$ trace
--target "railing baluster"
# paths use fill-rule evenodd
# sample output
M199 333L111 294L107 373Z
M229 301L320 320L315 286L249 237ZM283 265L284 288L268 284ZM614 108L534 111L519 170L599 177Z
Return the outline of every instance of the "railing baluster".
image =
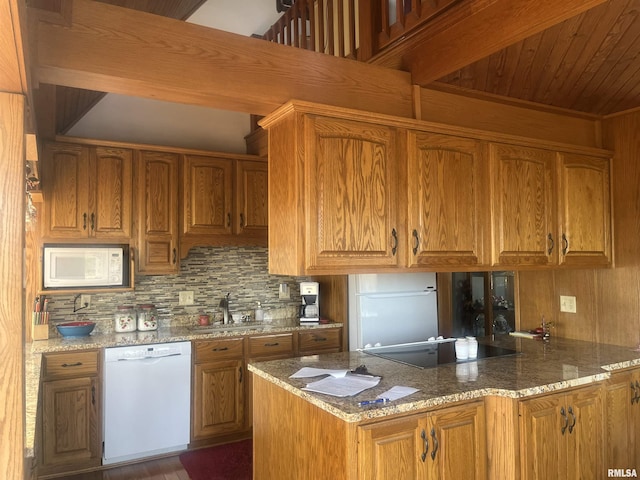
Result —
M343 0L337 0L337 12L338 18L337 22L338 34L338 56L344 58L345 56L345 32L344 11L344 7Z
M318 41L316 51L323 53L327 53L325 50L325 31L324 16L325 18L324 9L324 0L317 0L318 9L317 12L317 31Z
M327 22L326 20L327 36L328 54L333 55L335 54L335 40L334 17L334 3L328 0L327 4Z
M349 14L348 22L348 29L349 49L350 47L349 56L350 58L355 59L356 57L357 46L356 39L356 21L355 4L355 0L349 0L348 7L348 16Z

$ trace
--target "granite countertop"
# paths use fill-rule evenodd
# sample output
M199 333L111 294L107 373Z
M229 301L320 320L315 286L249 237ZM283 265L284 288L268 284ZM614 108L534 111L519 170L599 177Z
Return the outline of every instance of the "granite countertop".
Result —
M448 403L494 395L513 398L521 398L605 380L616 370L640 365L640 351L625 347L570 340L552 337L549 342L506 336L493 341L483 340L479 342L517 349L518 355L480 359L476 361L445 364L432 368L422 369L360 352L349 352L255 363L249 365L250 371L347 422L359 422L369 419L421 410ZM364 364L370 373L382 377L378 385L355 396L343 398L301 390L308 383L323 377L295 379L288 378L302 367L352 370ZM358 407L359 401L372 399L396 385L418 388L418 392L389 403ZM477 375L467 373L477 368Z
M138 331L126 333L93 333L89 336L72 338L54 337L47 340L41 340L26 344L25 353L25 457L29 458L34 456L35 427L42 355L46 353L106 348L183 341L202 340L225 337L233 337L249 335L265 335L304 330L342 327L342 323L332 323L316 325L298 325L297 319L279 319L271 323L249 323L237 325L214 325L206 327L183 325L166 327L153 331Z

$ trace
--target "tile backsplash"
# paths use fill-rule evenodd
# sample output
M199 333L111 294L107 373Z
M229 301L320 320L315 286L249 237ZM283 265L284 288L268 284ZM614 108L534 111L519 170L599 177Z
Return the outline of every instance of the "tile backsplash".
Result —
M51 320L51 335L57 336L54 325L63 321L72 321L84 319L96 321L96 332L113 332L114 314L118 305L154 304L157 310L160 327L167 326L172 322L185 323L191 322L199 313L208 313L216 320L222 318L222 309L218 306L225 293L230 292L230 313L252 314L260 301L266 319L276 319L295 316L300 303L299 282L308 278L273 275L268 274L268 249L263 247L197 247L191 249L188 256L181 260L180 273L175 275L136 276L134 292L91 293L91 306L74 312L74 295L53 295L48 297ZM179 306L179 291L193 291L194 305ZM280 283L288 283L290 291L290 299L279 299L279 287ZM81 306L78 299L76 308Z

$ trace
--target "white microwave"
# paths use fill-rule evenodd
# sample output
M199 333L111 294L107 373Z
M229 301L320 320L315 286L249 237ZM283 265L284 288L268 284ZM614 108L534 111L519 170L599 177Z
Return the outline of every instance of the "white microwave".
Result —
M129 286L129 245L95 245L73 244L45 244L43 248L43 289L84 288L106 288L125 287Z

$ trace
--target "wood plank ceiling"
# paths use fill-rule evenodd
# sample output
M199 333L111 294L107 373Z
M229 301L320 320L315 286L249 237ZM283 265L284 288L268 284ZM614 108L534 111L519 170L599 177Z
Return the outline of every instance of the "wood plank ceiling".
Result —
M611 0L445 76L428 86L435 88L460 90L464 92L496 95L603 116L640 107L640 22L637 17L640 11L640 0ZM55 121L55 133L64 133L102 97L103 93L58 86L56 90ZM205 0L100 0L101 2L184 20L202 4ZM43 0L28 0L30 6L51 5L57 3Z
M600 115L608 115L635 108L640 107L640 0L612 0L590 10L441 78L437 82L467 89Z

